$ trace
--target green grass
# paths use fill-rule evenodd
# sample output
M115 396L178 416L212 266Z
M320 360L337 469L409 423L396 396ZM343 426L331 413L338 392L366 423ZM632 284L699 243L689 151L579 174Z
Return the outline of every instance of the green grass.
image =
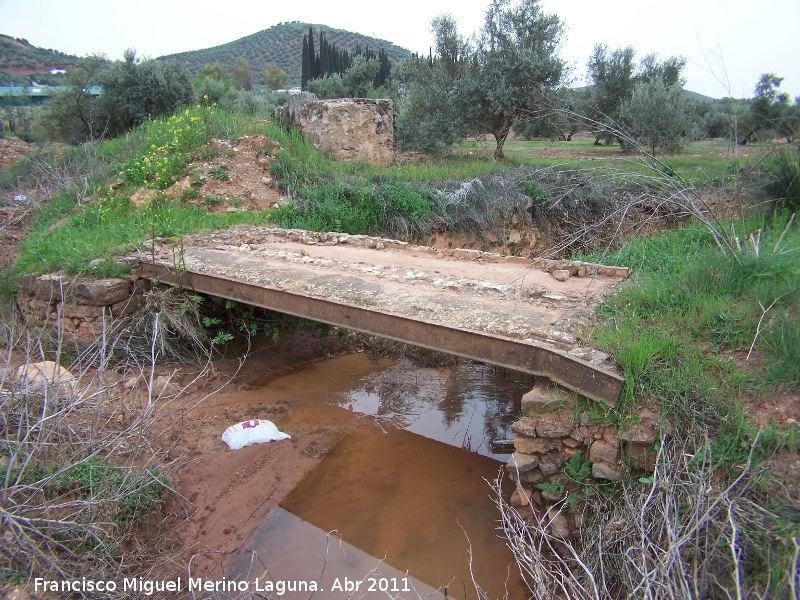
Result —
M595 145L592 139L576 139L569 142L560 141L511 139L503 146L509 164L542 167L555 167L567 169L604 169L610 171L631 171L635 173L648 174L650 170L641 166L641 160L635 155L622 153L617 145ZM714 139L697 141L689 145L684 152L674 156L661 157L685 179L697 185L707 185L719 182L729 176L734 162L733 150L727 140ZM472 161L490 161L494 148L494 141L489 142L482 139L463 142L454 149L456 153ZM755 164L772 148L764 144L735 149L738 155L736 159L740 168Z
M158 199L145 208L137 209L130 205L126 195L117 195L91 203L70 211L63 224L55 229L50 228L64 212L55 208L40 216L35 226L20 247L20 257L9 275L16 276L27 273L41 273L60 269L67 273L92 273L101 277L118 272L109 260L95 267L89 267L88 263L94 259L133 250L143 241L152 237L177 237L195 232L228 227L239 224L262 224L268 221L266 213L253 213L241 211L216 215L197 205L185 206L165 198ZM62 209L70 204L62 199L58 204Z
M798 366L800 316L797 309L800 292L798 281L797 258L800 236L796 225L789 230L777 253L763 252L759 256L743 251L740 263L721 253L707 232L699 227L689 227L644 240L634 240L615 253L587 258L631 267L636 274L634 280L600 305L597 313L604 324L591 331L591 341L613 353L627 380L622 405L655 397L680 410L694 409L698 398L710 399L709 407L714 408L714 401L727 402L739 398L745 393L759 394L778 385L800 388ZM766 235L761 247L771 249L786 225L787 214L760 217L749 223L749 230L760 228ZM752 344L755 350L750 362L742 364ZM759 369L752 366L766 360L769 368ZM771 306L759 330L758 326L765 309Z

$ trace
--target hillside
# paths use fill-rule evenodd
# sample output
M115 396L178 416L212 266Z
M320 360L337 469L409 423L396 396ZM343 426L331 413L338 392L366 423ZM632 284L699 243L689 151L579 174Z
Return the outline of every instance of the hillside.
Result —
M302 43L303 36L312 26L317 46L319 41L319 32L323 31L328 42L351 51L359 44L363 50L367 45L377 53L380 48L385 49L392 63L409 55L409 51L387 41L344 30L330 28L324 25L314 25L298 22L288 22L277 25L226 44L202 50L181 53L160 57L163 60L175 59L186 64L191 73L196 75L205 65L218 62L227 69L232 69L237 58L242 57L246 58L254 74L254 83L261 83L261 71L270 63L274 62L289 75L289 86L300 85Z
M73 67L78 63L79 57L63 53L56 50L40 48L30 44L27 40L0 34L0 80L5 85L11 82L18 86L30 85L31 80L44 84L51 84L56 85L62 82L64 78L50 73L53 69L63 70Z

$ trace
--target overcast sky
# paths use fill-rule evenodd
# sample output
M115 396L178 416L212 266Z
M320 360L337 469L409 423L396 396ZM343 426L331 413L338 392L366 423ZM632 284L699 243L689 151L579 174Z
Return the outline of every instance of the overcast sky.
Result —
M411 50L426 54L431 43L430 20L440 14L449 13L457 20L461 34L468 35L480 28L488 0L406 0L394 3L359 0L342 1L320 0L195 0L188 2L169 0L138 0L129 3L116 0L0 0L0 33L25 38L34 45L81 56L98 52L118 60L126 48L135 48L140 55L152 57L221 45L285 21L303 21L354 31L393 42ZM781 89L800 97L800 45L797 34L800 17L800 0L658 0L540 0L545 11L559 13L567 29L561 56L574 66L575 83L582 84L588 57L595 43L605 43L612 48L633 45L639 58L653 51L661 56L683 55L689 63L684 73L688 89L714 97L728 96L750 97L760 74L771 71L785 78Z

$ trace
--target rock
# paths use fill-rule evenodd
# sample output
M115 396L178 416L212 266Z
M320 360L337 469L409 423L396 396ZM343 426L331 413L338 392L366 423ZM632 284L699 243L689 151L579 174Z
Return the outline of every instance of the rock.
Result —
M611 464L616 464L619 459L619 447L602 440L599 440L592 443L589 452L589 459L592 463L605 462Z
M544 476L540 470L537 468L520 475L520 481L524 483L536 484L544 482Z
M532 390L523 395L521 405L523 415L528 416L538 416L545 413L565 411L571 413L575 406L575 399L572 393L558 388L545 378L538 378Z
M658 433L661 428L661 416L649 409L645 409L639 413L640 420L625 431L620 431L618 438L620 442L628 442L640 444L652 444L656 439Z
M547 512L545 516L546 521L549 523L548 532L553 536L564 540L568 540L572 539L572 533L569 527L567 519L563 512L552 506Z
M512 432L519 435L523 435L532 438L537 437L536 428L536 421L529 417L523 417L512 424Z
M131 295L131 288L129 280L117 278L106 278L95 280L81 280L76 282L72 288L72 297L78 304L100 306L109 306L126 300Z
M654 470L657 456L657 452L652 444L641 444L631 443L626 445L625 454L629 460L632 468L639 469L651 472Z
M564 269L553 270L552 277L558 281L565 282L570 276L569 271Z
M37 277L25 277L21 286L29 295L35 296L38 300L52 304L62 301L63 295L63 290L69 286L70 280L62 275L54 274L44 274Z
M569 436L573 428L572 417L570 413L564 411L556 413L551 413L534 417L535 422L536 434L539 437L552 438L560 438Z
M525 473L537 467L539 463L539 457L536 455L523 454L516 451L509 460L506 467L509 472L514 472Z
M599 462L592 465L592 476L597 479L604 479L612 481L616 481L622 478L622 473L609 464Z
M559 453L550 453L540 457L538 466L544 476L554 475L559 472L563 466L564 462Z
M113 318L128 316L136 312L143 304L143 294L135 294L128 298L111 306L111 313Z
M515 488L515 490L509 501L512 507L517 508L528 506L532 502L537 503L537 500L534 496L536 493L528 486L518 483ZM541 503L539 498L538 503Z
M287 106L283 109L279 118L294 126L319 150L340 160L356 160L372 164L391 164L394 160L394 130L393 104L392 100L359 98L349 99L317 100L316 98L304 97L298 94L291 97Z
M158 194L158 190L151 190L144 188L139 188L130 198L131 205L138 209L147 206L150 202L156 198Z
M153 380L151 391L152 397L173 396L178 394L181 388L175 380L175 376L161 375Z
M53 389L68 397L74 396L77 389L77 378L68 370L52 361L44 361L23 365L17 368L12 378L15 386L24 390L32 390L44 388Z
M514 444L516 451L525 454L545 454L552 451L561 451L562 445L560 439L544 438L533 438L521 435L515 436Z

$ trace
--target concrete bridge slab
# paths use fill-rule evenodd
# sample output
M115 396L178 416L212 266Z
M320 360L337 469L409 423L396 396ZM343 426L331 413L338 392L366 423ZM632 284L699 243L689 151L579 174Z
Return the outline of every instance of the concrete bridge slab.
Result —
M614 406L624 381L601 353L578 342L579 329L588 319L597 303L629 274L625 269L573 262L533 260L460 249L442 250L380 238L257 227L240 227L219 232L185 237L178 246L162 241L136 252L140 276L252 305L546 377L588 398Z

